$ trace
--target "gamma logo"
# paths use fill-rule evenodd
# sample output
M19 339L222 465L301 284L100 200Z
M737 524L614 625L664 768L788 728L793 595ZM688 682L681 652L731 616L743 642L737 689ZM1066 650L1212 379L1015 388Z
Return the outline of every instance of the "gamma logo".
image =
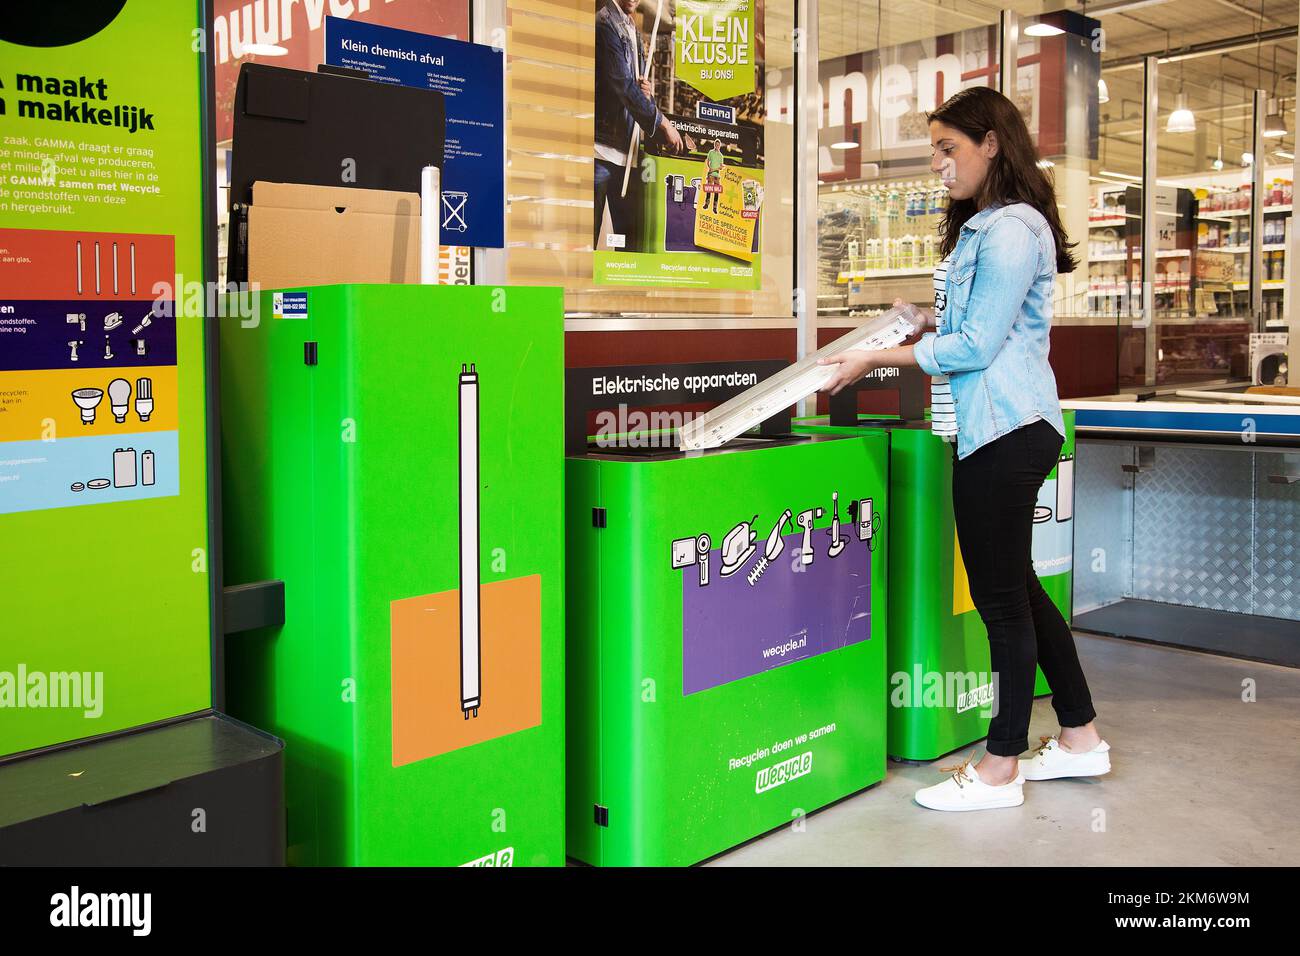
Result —
M762 768L757 772L755 789L755 793L762 793L776 788L791 780L809 774L812 768L812 751L807 751L799 755L790 758L770 767Z

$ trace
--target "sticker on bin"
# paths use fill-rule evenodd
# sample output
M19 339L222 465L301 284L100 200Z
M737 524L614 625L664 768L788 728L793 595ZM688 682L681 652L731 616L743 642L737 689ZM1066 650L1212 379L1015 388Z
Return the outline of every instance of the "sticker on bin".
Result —
M308 292L273 292L272 310L273 318L278 319L308 319Z

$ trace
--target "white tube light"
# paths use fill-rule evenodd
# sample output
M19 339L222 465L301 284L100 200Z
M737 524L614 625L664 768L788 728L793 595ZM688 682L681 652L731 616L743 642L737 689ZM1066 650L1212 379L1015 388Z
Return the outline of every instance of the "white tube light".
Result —
M439 260L438 253L440 205L440 169L435 166L427 166L422 168L421 183L420 249L420 283L438 285Z
M915 333L921 321L911 305L891 309L798 362L687 423L679 431L680 448L685 451L705 450L719 447L780 411L815 393L837 371L833 365L817 365L818 360L854 349L877 350L896 346Z

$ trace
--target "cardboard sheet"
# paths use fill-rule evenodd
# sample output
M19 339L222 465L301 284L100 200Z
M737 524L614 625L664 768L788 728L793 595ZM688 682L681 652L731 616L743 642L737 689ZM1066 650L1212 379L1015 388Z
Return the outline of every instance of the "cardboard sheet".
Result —
M401 284L419 282L419 238L420 200L419 193L259 181L253 185L253 201L249 214L249 281L271 288L356 282Z

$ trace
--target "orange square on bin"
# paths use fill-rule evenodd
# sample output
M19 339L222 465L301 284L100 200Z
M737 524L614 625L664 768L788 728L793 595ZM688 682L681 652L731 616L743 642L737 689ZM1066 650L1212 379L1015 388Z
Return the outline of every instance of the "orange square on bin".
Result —
M391 601L392 761L394 768L541 724L541 639L540 574L483 584L480 591L482 623L480 641L481 677L479 714L466 718L462 706L459 590Z

